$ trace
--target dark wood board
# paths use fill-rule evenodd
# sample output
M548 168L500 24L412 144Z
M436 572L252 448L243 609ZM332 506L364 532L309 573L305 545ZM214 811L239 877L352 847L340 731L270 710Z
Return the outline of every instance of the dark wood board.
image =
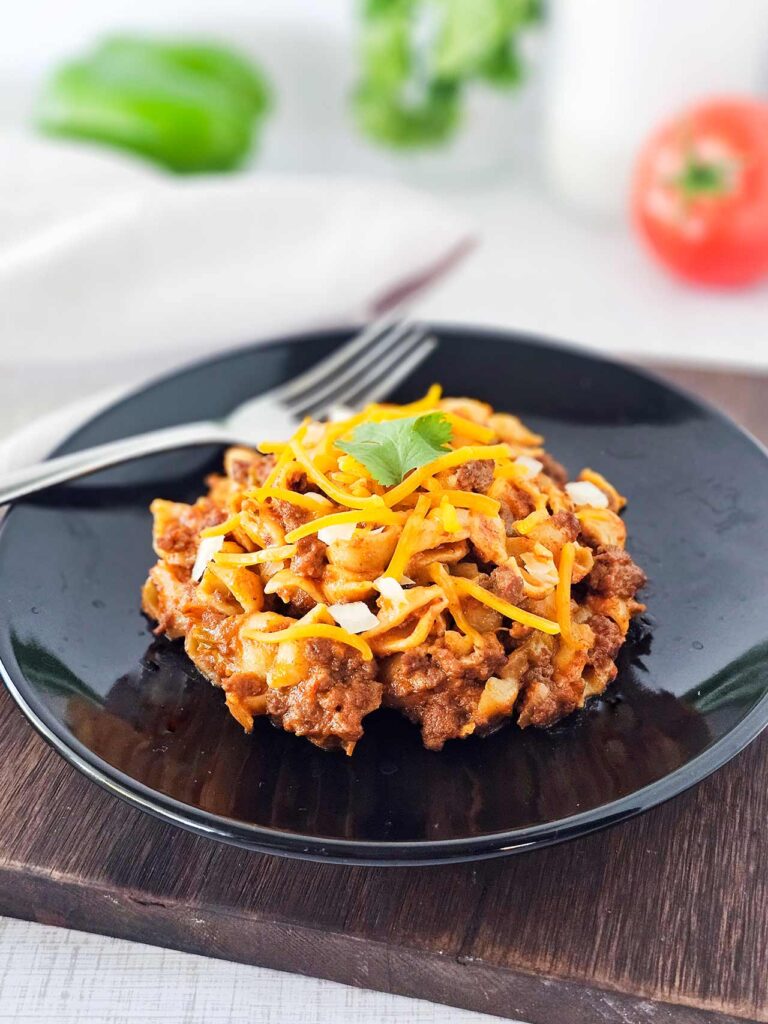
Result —
M72 769L39 739L4 692L0 689L0 913L406 994L541 1024L694 1024L768 1020L768 734L692 791L636 819L569 844L489 862L414 869L346 867L282 860L219 845L165 825L108 796ZM768 441L768 377L665 368L664 374L714 401Z

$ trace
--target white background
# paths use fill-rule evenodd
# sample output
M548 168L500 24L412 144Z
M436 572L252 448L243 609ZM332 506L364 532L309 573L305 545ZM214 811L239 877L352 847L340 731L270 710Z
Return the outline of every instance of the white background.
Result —
M470 94L467 128L448 152L405 159L375 150L357 137L349 112L348 97L355 73L349 37L354 28L355 0L145 0L66 0L30 0L15 5L0 37L0 123L24 120L43 72L53 59L83 49L99 32L154 28L176 32L210 31L236 41L264 65L275 83L277 104L253 170L357 173L400 178L429 190L474 219L482 244L473 257L422 309L426 316L529 329L616 353L674 360L690 359L768 369L768 285L737 292L704 291L674 282L649 258L630 229L626 208L627 146L662 115L666 81L672 107L704 90L742 90L750 81L760 91L768 81L768 4L763 0L676 0L673 9L663 0L555 0L553 14L575 10L582 32L568 34L573 52L564 53L561 39L554 48L557 67L589 59L583 75L572 69L567 82L552 74L554 31L533 40L531 82L520 95ZM589 138L577 152L567 126ZM562 165L564 151L574 174L563 181ZM578 98L565 110L556 90ZM624 40L618 9L627 12ZM558 128L558 146L550 138L552 123ZM650 75L654 91L642 89ZM678 55L685 52L685 74ZM603 196L605 209L594 214Z

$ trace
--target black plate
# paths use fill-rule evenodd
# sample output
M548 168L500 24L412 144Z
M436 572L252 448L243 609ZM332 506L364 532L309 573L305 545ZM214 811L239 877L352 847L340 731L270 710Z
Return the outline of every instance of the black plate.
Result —
M698 781L737 753L768 721L768 685L765 678L768 562L768 464L763 450L727 419L660 382L599 358L518 336L442 327L440 349L395 398L410 401L438 379L448 394L469 394L522 414L572 472L591 464L631 497L626 515L630 549L650 575L647 616L636 622L622 656L619 678L606 695L550 732L506 728L490 738L451 742L441 754L424 751L416 730L392 712L378 712L367 719L366 734L352 758L323 752L261 720L248 737L225 710L222 694L197 675L178 644L156 639L139 609L139 590L152 559L148 505L154 496L187 501L201 493L203 476L219 465L221 449L197 449L144 459L18 505L9 513L0 533L0 658L9 690L29 719L66 759L109 790L154 814L203 834L254 849L300 856L373 863L424 862L490 856L574 837L648 808ZM65 452L144 429L223 413L248 396L278 383L324 355L346 335L327 333L228 354L159 381L96 417L61 447Z

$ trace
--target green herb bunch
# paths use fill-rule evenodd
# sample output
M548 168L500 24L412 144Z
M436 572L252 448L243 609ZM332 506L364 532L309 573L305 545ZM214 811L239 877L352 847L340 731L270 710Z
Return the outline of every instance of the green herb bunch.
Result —
M362 0L360 56L361 75L353 96L353 109L361 131L375 142L394 148L423 148L440 145L453 137L461 122L463 93L470 82L482 82L499 89L514 88L524 76L518 43L521 32L541 19L540 0Z

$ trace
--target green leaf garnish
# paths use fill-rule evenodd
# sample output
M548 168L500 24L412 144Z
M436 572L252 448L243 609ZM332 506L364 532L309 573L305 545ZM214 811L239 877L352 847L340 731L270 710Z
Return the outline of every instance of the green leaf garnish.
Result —
M451 424L442 412L433 412L406 418L362 424L355 429L349 441L336 441L337 447L351 455L366 467L377 481L386 486L393 486L401 482L407 472L433 461L446 452L453 433Z

